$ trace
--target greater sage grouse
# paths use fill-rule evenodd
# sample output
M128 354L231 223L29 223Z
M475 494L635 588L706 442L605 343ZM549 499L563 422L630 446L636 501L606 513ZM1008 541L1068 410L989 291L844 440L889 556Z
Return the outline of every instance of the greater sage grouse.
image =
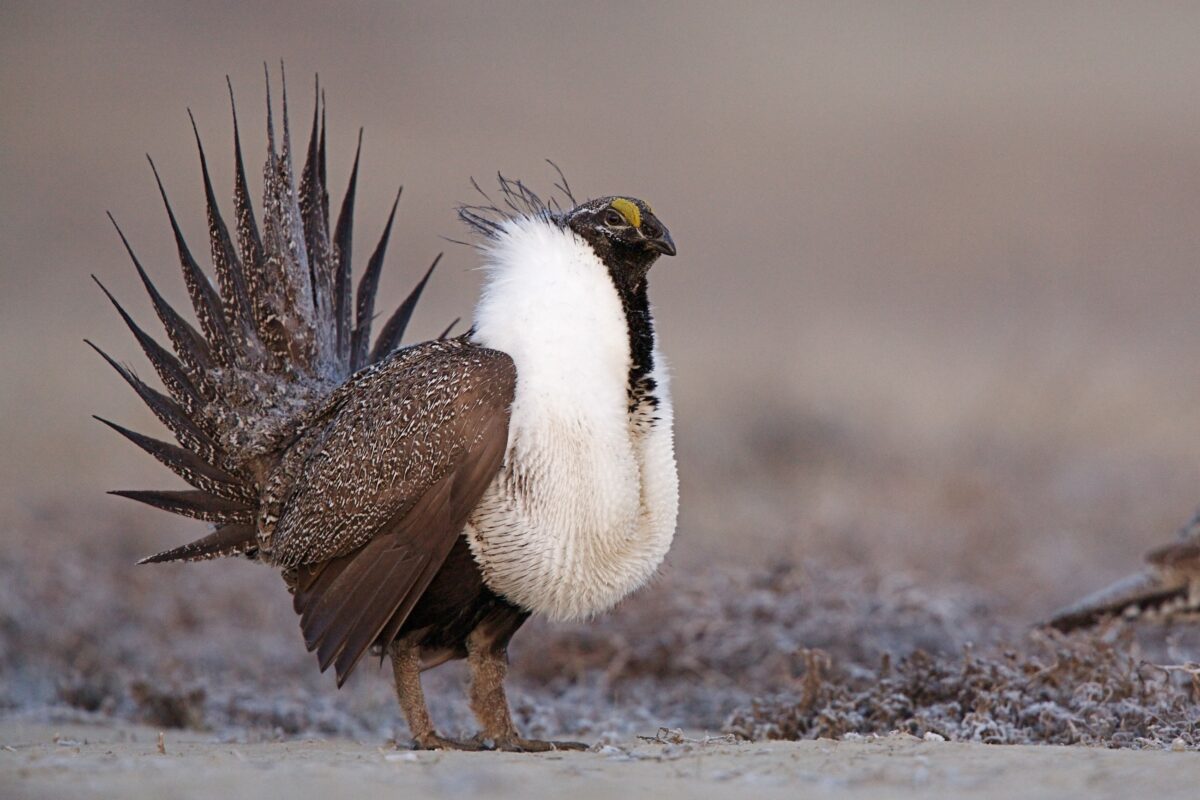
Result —
M371 341L374 304L392 217L353 292L351 286L351 238L358 155L334 225L326 187L325 108L318 101L298 190L294 183L285 87L278 152L268 89L268 142L261 221L252 210L234 111L234 226L226 226L200 149L215 287L186 245L169 203L166 208L198 326L169 306L125 243L174 352L157 343L112 299L163 384L161 392L101 352L175 437L173 445L104 421L195 487L185 491L122 491L114 493L216 525L206 537L144 559L145 563L241 556L279 568L294 599L305 643L341 685L366 653L378 647L392 660L398 697L418 748L536 750L583 745L527 740L514 727L504 689L509 638L533 612L558 620L585 618L610 607L646 582L665 556L675 531L678 499L671 399L647 298L647 272L660 255L676 254L671 235L644 201L619 196L576 203L564 181L558 186L573 208L544 203L521 183L500 179L499 202L461 208L460 216L479 237L486 277L471 329L463 336L400 346L428 272ZM470 702L482 731L462 742L437 735L426 708L419 673L457 657L469 660Z
M1146 555L1144 568L1056 612L1048 620L1047 625L1065 631L1092 626L1107 618L1120 617L1127 619L1145 618L1159 621L1191 619L1200 621L1200 512L1178 533L1176 541L1152 550Z

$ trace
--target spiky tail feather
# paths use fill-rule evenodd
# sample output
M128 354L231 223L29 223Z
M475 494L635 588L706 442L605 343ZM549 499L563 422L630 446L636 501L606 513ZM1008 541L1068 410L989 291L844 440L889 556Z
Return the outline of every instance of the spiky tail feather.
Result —
M114 493L178 514L215 522L214 532L196 541L143 559L141 563L257 555L256 519L263 475L277 461L299 416L323 399L354 372L380 360L397 348L439 256L385 325L373 348L370 343L376 293L397 205L393 204L382 234L353 297L351 287L352 230L362 133L335 227L331 227L326 175L325 99L317 82L312 123L299 189L294 184L286 86L283 82L281 148L277 151L268 72L267 79L268 154L265 165L261 226L250 201L231 82L229 87L234 129L234 226L231 232L220 213L198 127L192 118L205 195L215 287L190 251L156 169L151 165L167 214L198 328L169 306L148 276L120 228L113 222L171 344L170 350L145 333L105 287L100 285L149 360L167 393L156 390L88 341L152 410L179 444L160 441L103 419L99 420L150 454L194 488L182 491L119 491Z

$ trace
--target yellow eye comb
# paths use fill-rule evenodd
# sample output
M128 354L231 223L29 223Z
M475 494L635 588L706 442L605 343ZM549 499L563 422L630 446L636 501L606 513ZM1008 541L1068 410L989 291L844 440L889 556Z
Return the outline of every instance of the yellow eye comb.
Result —
M617 198L612 201L610 206L621 214L630 225L634 227L640 227L641 221L641 213L639 207L633 202L624 198Z

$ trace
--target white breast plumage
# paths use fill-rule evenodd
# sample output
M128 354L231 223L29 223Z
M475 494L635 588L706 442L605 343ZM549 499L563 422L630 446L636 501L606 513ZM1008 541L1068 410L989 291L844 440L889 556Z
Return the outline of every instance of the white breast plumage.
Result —
M520 606L559 619L585 617L608 608L647 581L661 563L675 531L679 490L673 448L673 418L666 370L657 351L653 373L658 401L652 425L635 425L629 411L628 380L631 358L627 323L617 291L605 267L587 244L569 231L536 218L507 221L505 233L487 244L488 275L475 316L475 342L510 354L516 366L517 381L504 468L479 504L465 533L489 588Z

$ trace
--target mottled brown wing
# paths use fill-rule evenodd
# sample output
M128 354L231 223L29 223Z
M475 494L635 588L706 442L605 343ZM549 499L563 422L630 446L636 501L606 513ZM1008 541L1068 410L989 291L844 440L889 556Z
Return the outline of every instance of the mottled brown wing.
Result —
M507 441L508 416L515 384L515 369L507 355L455 340L421 345L427 352L385 362L355 381L305 460L296 489L283 508L271 542L274 562L297 570L295 605L309 650L316 650L322 671L334 664L340 686L372 643L386 632L393 636L441 566L479 500L501 466Z

